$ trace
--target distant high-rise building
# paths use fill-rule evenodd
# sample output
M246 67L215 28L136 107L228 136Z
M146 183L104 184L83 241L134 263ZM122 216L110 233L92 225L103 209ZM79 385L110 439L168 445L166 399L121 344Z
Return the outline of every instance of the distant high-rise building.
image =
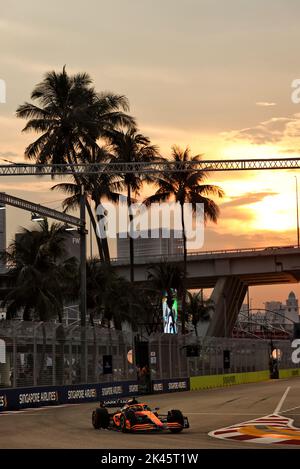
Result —
M295 322L299 322L299 311L298 300L295 295L294 291L291 291L285 304L281 303L283 302L275 301L265 302L266 314L270 322L292 327Z
M285 308L281 301L269 301L265 303L266 314L266 318L270 323L283 324L285 323Z
M249 316L250 321L248 321L247 314L247 305L243 304L239 313L238 322L248 328L250 323L252 333L259 330L260 328L263 333L270 329L271 326L278 330L283 330L293 332L294 327L294 323L299 323L299 311L298 300L293 291L291 291L285 303L285 304L279 301L269 301L265 303L265 310L260 312L260 311L255 312Z
M151 237L151 231L141 231L141 236L134 240L134 255L136 258L156 256L166 257L178 254L179 255L183 253L183 239L180 231L170 230L165 230L161 228L154 231L156 236L157 237ZM118 233L117 238L117 258L129 258L129 237L124 237L124 234Z
M296 294L292 291L291 291L286 302L285 311L285 317L291 321L295 322L299 322L299 311L298 300L295 295Z

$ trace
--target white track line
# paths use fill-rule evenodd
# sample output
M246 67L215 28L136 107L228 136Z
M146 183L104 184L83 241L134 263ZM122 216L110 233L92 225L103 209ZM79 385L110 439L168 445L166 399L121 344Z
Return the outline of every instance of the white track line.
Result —
M283 413L289 412L293 410L298 409L300 408L300 406L296 406L291 408L290 408L280 412Z
M1 416L10 415L17 415L21 414L34 415L34 413L39 412L46 410L51 410L70 407L77 406L81 404L79 403L71 403L73 404L68 404L54 405L28 408L9 411L9 410L5 411L5 410L0 412L0 418Z
M189 415L222 415L220 416L226 415L233 416L231 415L238 416L248 415L251 416L257 416L258 414L258 412L254 412L250 413L248 412L236 413L228 412L230 413L218 412L187 412L183 411L184 414Z
M274 411L274 414L278 414L279 413L282 406L291 387L289 385L285 391L278 404Z

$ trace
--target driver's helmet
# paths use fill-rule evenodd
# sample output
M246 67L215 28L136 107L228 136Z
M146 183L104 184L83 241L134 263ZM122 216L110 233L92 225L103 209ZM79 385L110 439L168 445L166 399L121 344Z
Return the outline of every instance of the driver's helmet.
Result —
M129 399L123 407L122 410L126 409L127 408L132 405L138 404L138 401L134 398L130 398L132 399Z

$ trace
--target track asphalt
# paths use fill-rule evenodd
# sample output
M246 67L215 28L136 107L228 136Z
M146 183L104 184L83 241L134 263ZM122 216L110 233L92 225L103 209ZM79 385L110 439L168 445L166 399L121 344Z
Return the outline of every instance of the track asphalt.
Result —
M189 419L191 428L179 434L127 434L106 430L94 430L91 423L91 414L96 403L34 409L0 414L0 448L99 448L112 449L116 448L127 449L141 448L145 449L214 448L286 448L300 448L295 444L291 443L277 445L277 440L272 437L274 430L270 417L265 421L256 420L276 414L275 418L280 425L289 422L299 429L294 431L294 435L300 435L300 378L274 380L258 383L206 390L147 396L142 399L152 407L160 407L160 412L164 413L171 409L180 409ZM232 426L239 428L237 436L251 430L253 438L248 440L242 437L233 439L220 437L213 432L223 431ZM261 431L266 438L264 442L258 442L257 437ZM242 422L246 422L242 429L238 426ZM281 433L286 431L281 428Z

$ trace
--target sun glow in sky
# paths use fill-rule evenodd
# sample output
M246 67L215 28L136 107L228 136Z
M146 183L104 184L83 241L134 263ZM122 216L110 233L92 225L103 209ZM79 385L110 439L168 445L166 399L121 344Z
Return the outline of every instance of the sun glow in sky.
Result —
M278 146L265 144L266 145L258 145L250 144L247 142L239 143L241 142L228 142L227 144L223 140L222 150L222 159L271 159L277 156L278 152Z
M254 216L253 229L266 230L284 232L295 228L296 218L296 213L294 207L291 207L292 203L291 203L293 194L286 193L273 196L267 196L259 203L248 206L250 210L253 210Z
M296 228L296 185L295 172L272 172L262 171L252 176L238 180L228 180L223 182L222 186L225 190L226 194L230 194L229 202L226 206L226 198L223 211L226 217L226 212L232 208L235 199L236 203L235 209L240 211L240 217L237 215L235 220L237 225L240 223L239 230L246 232L257 230L262 231L287 232ZM241 223L242 220L246 221L248 215L247 223Z

